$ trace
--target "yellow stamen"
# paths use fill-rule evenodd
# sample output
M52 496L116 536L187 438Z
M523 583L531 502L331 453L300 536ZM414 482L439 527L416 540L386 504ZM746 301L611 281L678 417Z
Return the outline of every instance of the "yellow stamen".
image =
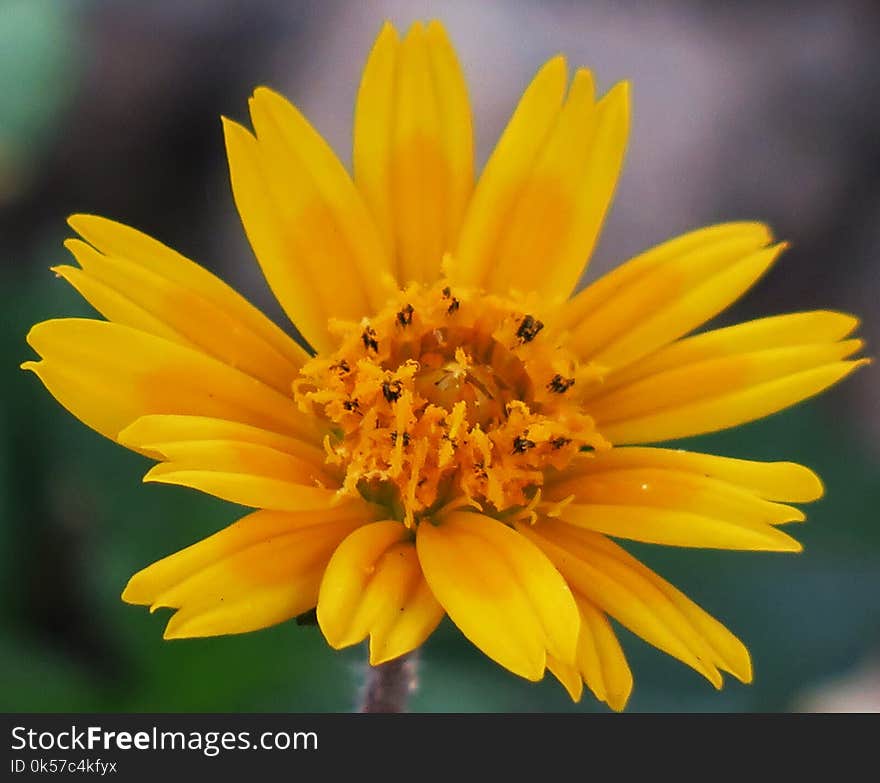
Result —
M583 448L600 449L609 446L581 408L582 394L600 379L600 369L578 362L566 348L564 335L545 333L539 315L524 302L452 288L444 282L431 287L413 285L376 317L353 324L334 324L341 345L331 356L314 358L305 365L293 389L300 408L325 420L327 461L346 470L342 490L387 503L409 526L451 504L470 504L495 512L514 511L518 520L532 517L539 502L545 468L564 469Z

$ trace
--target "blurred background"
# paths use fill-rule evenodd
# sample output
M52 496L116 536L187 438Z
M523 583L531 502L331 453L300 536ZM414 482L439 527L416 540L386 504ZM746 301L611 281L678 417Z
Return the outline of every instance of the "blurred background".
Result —
M270 84L296 101L348 162L353 101L363 60L385 17L404 27L415 17L441 17L450 31L470 82L480 165L536 67L559 50L593 69L603 90L624 77L633 82L634 126L625 171L588 279L671 235L723 219L764 219L794 245L765 279L718 323L821 306L859 313L871 352L880 344L880 48L880 6L872 0L829 2L577 2L573 0L490 2L231 0L0 0L0 354L3 372L0 421L0 708L4 711L346 711L352 707L363 672L365 650L331 651L314 628L289 623L242 637L162 642L166 615L124 605L118 595L132 572L238 519L241 510L184 489L140 483L147 461L112 445L71 418L18 363L32 356L23 338L32 323L59 315L92 315L87 305L47 268L65 261L66 216L92 211L138 227L216 271L285 326L243 238L228 186L219 115L245 119L247 97L255 85ZM798 533L807 550L798 556L630 547L729 626L750 646L757 672L753 687L731 683L719 694L690 670L622 631L636 680L631 711L880 710L880 413L876 365L812 402L743 428L683 445L733 456L800 461L821 473L828 491ZM588 711L604 709L588 695L574 706L553 678L533 685L508 674L475 651L447 621L425 647L415 711Z

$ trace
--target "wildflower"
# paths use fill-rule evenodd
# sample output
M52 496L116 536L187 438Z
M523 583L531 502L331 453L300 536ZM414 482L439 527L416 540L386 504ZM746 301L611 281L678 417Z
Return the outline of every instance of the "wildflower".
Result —
M187 486L257 510L228 528L135 574L122 595L130 603L174 609L165 638L208 636L257 630L314 609L327 641L337 649L369 639L373 665L418 648L446 614L479 649L515 674L536 681L549 669L577 700L585 684L614 710L624 708L633 680L609 617L721 686L723 670L746 682L752 678L748 651L732 633L611 539L703 548L798 551L801 546L780 526L805 519L794 504L820 497L821 481L807 468L785 462L761 463L644 445L728 428L772 413L820 392L860 366L855 317L826 310L783 315L687 336L743 294L769 268L783 248L760 223L727 223L695 231L646 251L575 295L575 287L600 231L622 163L630 113L626 83L596 101L590 72L578 68L569 84L564 58L551 58L527 89L475 186L471 122L464 77L440 24L415 24L403 39L387 24L370 54L356 102L353 179L297 109L269 88L257 88L249 104L254 132L224 119L233 194L248 237L270 287L313 351L306 351L210 272L133 229L87 214L69 219L80 238L65 243L80 265L55 268L108 320L56 319L35 326L27 339L42 361L25 363L68 410L98 432L157 461L144 480Z

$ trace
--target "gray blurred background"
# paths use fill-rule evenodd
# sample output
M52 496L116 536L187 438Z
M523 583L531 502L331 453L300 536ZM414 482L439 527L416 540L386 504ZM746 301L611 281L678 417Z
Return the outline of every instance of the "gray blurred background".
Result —
M18 711L348 711L363 671L364 649L332 652L314 628L289 624L239 638L162 642L165 618L120 603L119 594L131 572L237 519L242 510L183 489L140 485L147 464L77 424L18 364L31 356L23 338L32 322L60 315L90 315L89 307L46 269L65 260L66 215L93 211L139 227L216 271L284 325L243 237L229 192L219 115L245 120L247 95L259 83L277 87L301 107L347 163L353 102L362 64L385 17L404 28L413 18L438 17L446 24L465 68L475 112L478 165L483 163L522 90L540 63L559 51L592 68L603 91L622 78L633 83L634 125L624 174L588 279L666 237L715 221L763 219L794 245L765 279L718 323L821 306L858 313L871 349L879 343L880 157L880 6L875 2L578 2L571 0L484 2L233 0L0 0L0 353L3 370L0 435L0 709ZM622 633L636 679L631 710L880 710L880 414L876 367L870 367L820 399L735 431L689 441L685 447L760 459L796 459L821 472L828 491L798 533L807 550L798 556L629 547L736 631L752 650L757 678L750 688L732 682L720 695L688 669ZM600 710L590 696L574 706L552 677L535 686L506 673L473 650L447 621L425 648L417 711Z

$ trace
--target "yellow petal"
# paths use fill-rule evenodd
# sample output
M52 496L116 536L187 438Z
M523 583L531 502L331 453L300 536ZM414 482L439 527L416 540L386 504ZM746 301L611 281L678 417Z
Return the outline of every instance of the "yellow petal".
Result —
M595 244L618 178L628 133L629 107L627 84L618 85L596 105L593 101L593 82L589 71L581 69L576 72L565 104L554 128L535 164L518 193L515 206L508 217L486 285L489 290L505 293L509 290L536 291L552 304L564 301L575 287Z
M417 537L418 556L429 586L452 620L471 641L491 658L514 673L531 680L541 679L545 669L547 652L563 663L572 663L575 657L579 619L571 593L559 573L536 547L500 522L474 513L454 512L444 517L438 525L427 522L419 525Z
M772 264L785 246L778 245L749 255L702 282L694 285L657 310L652 312L621 336L601 349L590 358L603 367L615 368L625 367L655 350L690 332L722 311L735 301L757 281Z
M557 56L542 67L526 90L481 175L466 213L455 255L449 271L454 282L468 286L481 286L490 272L497 246L507 226L507 218L516 203L517 196L556 122L565 97L567 70L564 58Z
M711 648L714 662L723 670L730 673L742 682L751 682L752 676L751 660L748 651L741 641L722 624L685 595L616 544L605 537L583 531L576 531L575 537L585 543L620 563L623 568L628 570L649 582L661 592L688 621L693 628Z
M633 677L617 637L606 616L582 596L574 594L581 616L581 625L578 643L577 666L582 677L596 697L607 704L615 711L623 711L633 686Z
M235 311L220 306L196 290L183 287L176 281L163 276L152 268L123 257L107 257L80 240L68 240L65 244L83 269L67 266L54 267L54 271L69 282L106 318L198 349L259 379L285 393L289 390L306 356L305 352L292 342L282 353L260 333L254 331L247 322L238 318ZM290 355L298 357L296 363L288 359ZM263 327L264 333L275 327Z
M207 270L152 238L132 228L98 216L78 214L68 218L70 226L104 256L116 259L125 259L127 265L134 264L160 277L181 296L189 296L203 303L210 302L218 312L224 313L227 324L235 324L249 332L247 345L251 351L257 338L272 348L292 365L300 367L308 355L286 334L233 289ZM125 295L134 294L138 284L134 279L125 284ZM216 337L211 344L218 349ZM269 353L264 347L260 355Z
M322 582L317 613L320 626L329 643L336 649L358 643L369 635L371 639L371 664L375 665L403 655L422 644L442 619L443 611L425 583L409 531L400 522L388 521L373 524L355 531L338 548L331 559Z
M572 504L565 507L560 517L565 523L603 533L618 538L674 546L759 551L776 551L799 552L803 548L795 539L778 529L764 523L737 523L714 516L705 516L686 511L638 506L590 504L580 505Z
M355 104L353 136L353 166L355 182L371 212L387 249L394 248L394 221L391 197L391 158L392 136L396 107L395 81L397 60L400 42L398 32L391 23L386 21L377 37L364 68Z
M551 655L547 655L547 668L559 681L565 688L571 698L575 702L580 701L583 690L583 679L576 665L564 663L556 659Z
M356 320L382 307L393 289L388 257L367 210L345 170L323 140L292 105L273 91L260 87L251 101L251 115L259 140L237 124L225 119L224 124L233 193L246 232L268 282L286 312L313 347L322 352L333 348L334 340L326 329L329 317Z
M446 240L444 252L453 250L457 241L466 209L474 189L474 144L470 103L466 82L457 55L444 27L439 21L433 20L427 25L426 38L431 71L440 121L439 144L447 161L442 169L448 178L448 199L443 210L443 223Z
M102 315L110 321L127 325L139 330L170 340L187 344L175 330L164 321L138 306L118 291L82 269L66 265L50 267L56 275L65 280L88 302ZM75 246L75 240L68 240L67 247L72 250ZM94 252L89 246L82 244L82 247Z
M628 366L608 374L600 387L594 391L598 394L604 394L642 378L668 370L708 360L777 348L835 343L855 330L860 322L854 316L830 311L813 311L762 318L707 332L675 342Z
M773 551L801 551L798 541L772 526L787 522L804 520L804 515L799 509L765 500L747 491L710 477L679 471L640 467L583 474L554 484L547 488L546 499L574 498L574 502L564 505L558 516L567 523L613 536L652 543L682 546Z
M376 600L378 596L373 595L369 601L367 594L372 583L377 574L377 563L390 548L406 539L409 531L402 523L395 521L381 521L364 527L350 535L336 550L325 573L317 606L317 617L322 631L329 644L337 649L355 644L366 638L375 616L383 607Z
M325 452L315 445L272 431L232 421L201 416L153 414L142 417L118 434L118 442L133 449L162 451L161 444L191 441L233 441L265 447L291 455L319 467L325 463Z
M562 245L575 228L577 194L586 176L586 161L597 123L593 77L587 69L577 69L565 102L554 125L533 165L518 185L518 190L512 210L506 221L494 253L494 262L487 277L486 285L489 290L505 292L510 289L532 290L540 277L545 279L557 272L553 265L562 254ZM581 267L586 257L584 253L579 259ZM534 263L539 257L543 263Z
M615 618L646 641L690 666L703 675L717 688L721 688L722 680L716 666L715 655L705 640L684 615L660 589L640 573L593 545L593 537L602 538L599 534L575 528L553 520L543 520L535 527L517 522L516 529L538 545L568 581L572 590Z
M149 451L160 453L166 461L155 466L144 476L144 481L187 486L245 506L288 511L311 510L329 507L335 499L338 483L319 466L314 463L268 447L239 441L207 440L150 444Z
M209 538L155 563L132 577L122 597L126 602L151 605L151 609L166 607L178 609L168 623L164 638L196 637L245 632L269 626L293 617L315 606L321 577L333 550L346 535L372 517L363 504L303 515L261 511L251 515Z
M735 524L757 525L761 528L793 521L803 521L805 515L799 509L763 499L753 493L709 476L683 471L639 465L581 474L554 483L543 493L546 499L560 499L572 496L576 505L612 505L635 508L661 508L692 513L705 517L729 521Z
M823 486L818 476L806 467L791 462L763 462L744 460L679 450L644 447L624 447L597 452L590 458L579 461L576 466L562 474L559 483L608 471L647 468L684 472L715 479L738 487L767 500L794 502L810 502L822 496Z
M152 606L159 596L188 577L257 543L325 523L350 521L365 524L376 519L376 508L363 502L360 498L352 498L331 509L303 512L258 511L249 514L231 525L201 541L154 563L136 574L129 581L121 598L128 603Z
M572 328L571 345L580 357L612 369L626 365L692 330L731 304L767 270L785 246L781 244L760 250L754 243L762 239L762 235L745 232L698 248L651 267L609 296Z
M623 711L633 686L633 677L617 637L606 616L581 595L574 593L581 620L576 663L572 665L562 663L548 655L548 668L565 687L574 702L581 700L584 681L598 700L606 703L615 711Z
M432 21L427 27L416 21L401 44L393 27L385 24L366 66L355 112L354 159L356 182L382 230L388 247L393 251L398 282L402 285L412 281L431 282L439 278L442 256L454 248L465 208L473 186L473 146L470 110L466 86L456 56L441 24Z
M764 246L771 241L771 234L764 224L753 222L731 222L702 228L671 239L654 247L607 273L583 290L556 313L555 322L561 329L574 330L587 318L605 303L624 293L629 287L657 269L685 256L698 258L706 254L717 253L718 247L730 247L734 253L746 253Z
M467 214L451 272L454 280L501 293L512 291L535 291L552 305L564 301L573 290L595 244L619 174L628 133L629 115L628 85L620 83L595 105L592 77L584 68L577 71L563 106L566 75L564 60L555 57L541 70L524 95L479 182Z
M860 349L863 344L858 339L837 343L773 349L709 360L668 370L645 378L590 400L587 407L603 436L616 445L659 441L716 431L760 418L788 407L829 387L862 365L865 361L839 361Z
M397 612L390 611L376 618L370 634L370 664L375 666L398 657L420 646L435 629L442 619L445 613L424 578L415 548L412 544L400 544L385 555L389 563L381 570L388 581L388 588L392 595L397 595L398 586L406 579L412 580L405 602L397 607Z
M255 379L196 350L119 324L83 319L56 319L33 326L27 341L42 358L41 362L26 362L21 366L36 373L58 401L75 416L102 434L115 440L119 432L141 416L156 413L201 415L234 421L314 441L313 423L300 412L293 400Z

